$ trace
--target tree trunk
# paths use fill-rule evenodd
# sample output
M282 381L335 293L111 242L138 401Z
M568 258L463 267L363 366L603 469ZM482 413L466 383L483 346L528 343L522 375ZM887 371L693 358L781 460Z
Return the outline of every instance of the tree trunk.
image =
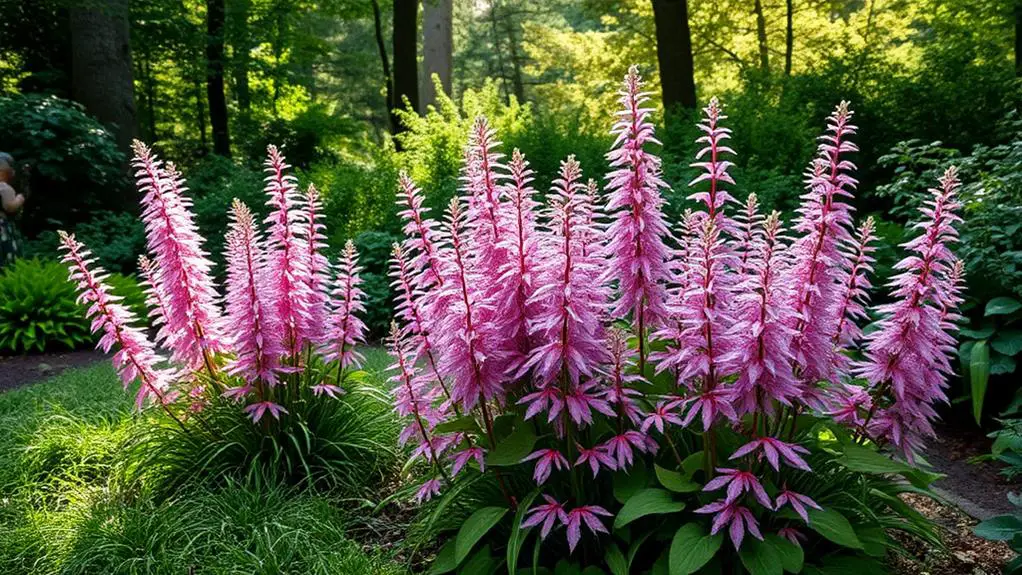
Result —
M509 45L509 54L511 59L512 69L512 84L513 92L519 102L524 102L525 98L520 54L518 49L514 23L511 11L509 9L505 16Z
M207 16L206 72L206 86L213 140L214 153L224 157L231 157L228 121L228 113L225 93L224 76L225 61L224 36L226 12L225 7L225 0L206 0Z
M232 73L234 77L235 92L238 108L243 114L247 114L251 108L251 95L249 77L249 72L251 61L252 42L249 27L249 21L251 10L251 0L235 0L231 16L235 20L232 27L235 31L232 46L233 57L232 66Z
M793 35L793 0L786 0L786 37L785 60L785 67L784 71L786 76L790 76L792 67L793 45L794 38Z
M432 75L437 74L443 89L447 95L451 94L453 59L453 0L423 0L423 24L424 70L422 88L422 107L424 111L427 105L435 105L437 97Z
M496 56L501 83L506 97L510 98L511 90L507 88L508 79L504 64L498 27L498 0L491 0L489 17L490 15L493 43L493 50Z
M766 73L769 73L769 57L765 16L763 10L762 0L754 0L754 10L756 18L757 36L761 70Z
M1015 43L1014 47L1015 67L1017 77L1022 77L1022 0L1016 0L1014 9L1015 29Z
M381 11L378 0L371 0L374 17L375 36L379 55L381 59L382 68L385 84L385 94L386 106L390 129L391 134L397 134L399 126L399 121L395 114L393 78L391 74L389 59L387 54L382 23Z
M417 43L418 39L418 0L393 0L393 73L394 103L396 107L404 107L405 98L416 112L421 110L418 89ZM402 127L398 126L398 131L402 131Z
M687 0L652 0L656 30L657 52L664 108L668 111L678 106L687 109L696 109L696 97L691 39L688 18Z
M193 88L196 105L196 115L200 138L200 155L205 156L208 151L206 120L206 111L204 95L200 75L196 74L193 79Z
M128 13L128 0L104 0L88 3L74 4L70 11L71 46L72 52L72 98L84 105L87 111L103 123L111 126L119 148L127 153L137 133Z

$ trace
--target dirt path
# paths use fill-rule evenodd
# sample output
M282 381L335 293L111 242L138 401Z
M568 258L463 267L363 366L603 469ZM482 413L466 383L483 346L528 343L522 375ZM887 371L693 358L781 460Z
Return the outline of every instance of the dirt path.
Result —
M78 351L18 356L0 356L0 392L11 390L52 377L67 369L88 366L107 357L100 352L93 350Z

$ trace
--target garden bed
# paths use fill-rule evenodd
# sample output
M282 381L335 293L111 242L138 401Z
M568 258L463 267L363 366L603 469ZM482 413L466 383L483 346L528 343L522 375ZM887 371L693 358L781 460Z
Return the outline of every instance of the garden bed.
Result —
M105 355L98 351L92 350L80 350L76 351L10 356L0 356L0 392L14 389L53 377L68 369L87 366L104 359Z

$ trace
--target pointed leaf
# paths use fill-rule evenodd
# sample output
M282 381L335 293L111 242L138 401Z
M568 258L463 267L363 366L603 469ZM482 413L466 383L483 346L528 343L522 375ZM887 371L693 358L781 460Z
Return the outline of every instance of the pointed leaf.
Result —
M1012 329L999 331L991 342L991 346L995 351L1008 356L1013 356L1022 352L1022 330Z
M537 439L530 422L520 422L518 427L507 437L499 442L494 450L488 454L486 461L488 465L497 466L508 466L517 464L532 452Z
M761 541L749 536L744 542L739 552L740 560L750 575L782 575L783 570L781 557L773 545L767 541Z
M717 553L723 542L723 534L710 535L701 524L693 522L680 527L673 537L669 553L669 575L689 575L696 572L710 561Z
M854 549L863 549L862 545L848 520L836 510L829 508L823 510L809 509L810 522L808 526L827 539L837 544Z
M1022 308L1022 303L1010 297L998 297L988 301L985 310L985 316L1011 314Z
M612 575L629 575L628 563L620 548L616 544L612 543L608 548L604 559Z
M456 537L455 552L455 561L458 565L468 556L475 544L479 542L488 531L494 527L507 512L507 508L497 507L485 507L474 512L463 524Z
M524 517L532 503L540 493L540 489L536 489L520 501L511 526L511 533L509 537L506 559L509 573L515 573L517 569L518 557L522 547L527 537L530 528L523 529L521 526Z
M973 531L976 536L993 541L1009 541L1022 532L1022 518L1011 515L1003 515L988 519L978 524Z
M626 501L615 519L614 528L618 529L639 518L649 515L671 513L682 510L686 505L682 502L674 501L669 491L653 488L648 488L637 492Z
M773 545L778 554L784 571L797 574L802 570L804 561L804 552L802 548L789 540L774 534L767 534L766 541Z
M699 491L703 486L693 481L687 476L677 471L670 470L655 464L655 471L660 484L668 490L678 493L686 493Z
M990 373L990 360L987 340L976 342L972 350L969 364L970 372L971 393L974 419L980 425L982 410Z

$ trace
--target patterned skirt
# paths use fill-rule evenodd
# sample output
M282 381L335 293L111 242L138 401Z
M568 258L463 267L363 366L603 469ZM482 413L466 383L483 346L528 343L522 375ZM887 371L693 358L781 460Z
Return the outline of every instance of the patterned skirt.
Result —
M13 262L19 253L19 248L14 224L4 217L0 216L0 269Z

